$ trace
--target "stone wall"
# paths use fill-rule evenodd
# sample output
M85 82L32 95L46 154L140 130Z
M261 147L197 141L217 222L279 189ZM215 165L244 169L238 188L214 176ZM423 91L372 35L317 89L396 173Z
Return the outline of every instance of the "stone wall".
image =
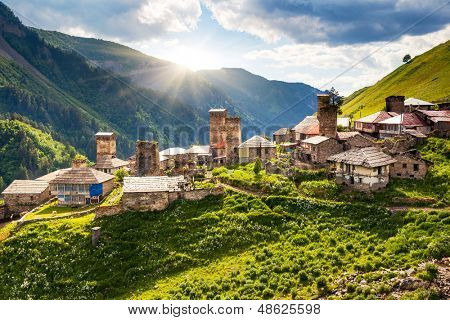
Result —
M227 117L227 110L212 110L210 113L210 144L213 157L221 157L226 156L229 163L235 162L237 159L237 148L241 143L241 125L240 118L236 117Z
M317 94L318 107L317 118L319 122L319 134L327 137L334 138L336 137L337 129L337 107L330 105L330 96L325 94Z
M398 178L419 179L423 179L426 175L429 166L427 162L421 159L417 159L405 154L403 155L395 155L394 157L398 162L391 164L390 171L390 176Z
M43 193L37 194L4 194L4 201L7 208L8 214L15 213L20 213L26 211L28 211L50 199L49 187L47 187Z
M249 148L248 149L248 155L247 159L240 159L239 161L242 163L248 162L252 162L259 158L264 162L272 159L276 157L276 148L262 147L251 147Z
M123 205L121 204L117 204L119 205L109 206L101 206L96 209L95 212L96 213L95 218L97 218L105 216L110 216L118 214L124 211Z
M356 135L352 137L349 137L344 143L344 150L348 150L354 148L358 148L371 147L375 146L375 143L369 139L361 135Z
M329 139L315 146L312 146L312 150L311 152L312 158L312 162L317 163L326 163L329 156L339 153L343 151L343 147L334 139Z
M110 136L96 136L97 152L97 163L103 156L107 155L115 157L117 156L116 147L116 135L114 134Z
M160 175L159 147L157 142L153 141L136 141L136 163L135 167L137 176L156 176Z
M386 98L385 97L386 107L387 108L385 108L387 112L395 112L399 114L404 113L405 111L405 107L404 103L405 97L403 96L390 96Z

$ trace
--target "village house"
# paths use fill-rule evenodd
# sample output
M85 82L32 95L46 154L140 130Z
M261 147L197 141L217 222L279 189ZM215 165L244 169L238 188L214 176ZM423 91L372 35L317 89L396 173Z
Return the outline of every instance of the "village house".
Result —
M398 113L382 111L377 112L361 118L354 121L354 129L362 133L368 134L374 137L379 138L379 131L381 127L380 122L398 115L396 114Z
M72 164L72 168L60 170L56 173L51 174L53 178L49 181L51 195L57 197L59 205L77 206L100 202L114 187L114 176L88 167L85 159L75 159ZM42 181L49 178L45 176L40 178Z
M129 162L117 158L116 145L116 134L112 132L97 132L96 137L97 152L96 163L94 168L100 171L107 173L114 174L118 169L122 168L129 169Z
M319 135L319 122L316 116L307 116L293 128L293 132L294 140L298 142L312 137L315 136Z
M421 157L420 153L416 150L408 150L408 151L397 154L393 156L396 162L391 164L390 171L390 176L396 178L419 179L425 178L427 172L431 162L426 160Z
M384 188L389 183L389 169L391 164L396 162L396 160L390 156L380 151L375 147L368 147L366 148L356 148L333 155L328 158L328 161L332 162L332 169L335 174L337 183L344 184L361 191L372 191Z
M337 141L342 145L344 151L348 150L352 148L357 148L370 147L375 145L375 142L371 140L365 136L362 135L358 132L353 131L349 132L337 132L336 137Z
M8 214L20 213L34 208L50 199L50 191L48 182L35 180L14 180L2 193L6 208Z
M432 103L422 100L411 97L411 98L406 99L404 102L405 108L408 112L412 112L415 110L431 110L435 105L436 104Z
M323 136L316 136L304 140L300 143L300 147L298 147L298 160L306 163L321 164L326 163L329 156L342 151L343 147L340 145L336 139L331 138Z
M273 133L273 142L279 144L286 142L291 142L291 133L290 135L291 130L288 128L281 128L279 129Z
M418 110L414 113L417 116L429 126L431 131L436 131L434 132L440 133L441 136L448 137L450 136L450 110L442 110L438 111L430 110Z
M212 162L212 154L209 145L193 145L184 152L188 155L188 159L194 163L194 165L203 166L209 166Z
M404 113L384 120L379 122L380 127L379 132L379 137L383 139L383 138L387 138L401 135L404 130L415 130L423 134L429 133L430 129L426 122L421 119L414 113Z
M263 161L269 160L276 157L276 145L270 141L260 136L256 135L246 141L238 146L239 163L246 163L254 161L259 158Z
M214 165L222 165L228 163L235 163L238 159L238 147L241 143L241 125L239 117L228 117L226 109L209 109L210 119L210 148Z

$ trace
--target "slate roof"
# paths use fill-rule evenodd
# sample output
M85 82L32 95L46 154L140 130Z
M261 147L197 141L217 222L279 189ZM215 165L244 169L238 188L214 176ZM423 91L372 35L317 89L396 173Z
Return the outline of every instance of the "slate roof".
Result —
M280 136L288 134L290 132L289 128L281 128L277 130L273 133L273 135L278 136Z
M356 120L355 121L355 122L368 123L378 123L384 120L398 115L399 114L392 112L380 111L369 115Z
M244 142L239 145L238 148L242 148L259 147L271 147L276 148L275 144L274 144L270 141L260 136L256 135Z
M378 123L383 124L400 124L404 126L409 127L426 126L426 122L425 124L416 114L410 113L405 113L384 120Z
M113 157L109 156L105 156L97 162L94 167L97 168L107 169L111 169L123 167L129 165L129 161L125 161L118 158Z
M404 101L404 105L407 106L411 105L416 106L434 106L434 104L426 101L414 98L410 97L412 98L409 98Z
M167 156L172 156L181 154L185 154L186 152L187 151L183 148L179 147L172 147L174 148L169 148L159 152L160 155Z
M47 174L36 179L34 180L41 181L46 181L48 182L54 179L59 175L64 172L69 170L72 168L66 168L64 169L60 169Z
M176 176L172 177L166 176L151 176L149 177L125 177L124 180L123 192L126 193L158 192L172 192L181 191L180 185L186 184L186 182L183 176Z
M209 145L193 145L193 146L185 151L185 153L190 154L200 154L207 155L211 154Z
M44 181L30 180L15 180L1 193L5 195L8 194L40 194L45 191L48 187L49 186L48 182Z
M103 183L110 180L114 179L114 176L91 168L72 168L63 171L59 174L53 179L48 183L52 184L55 183L78 184L96 184Z
M307 116L292 129L296 131L295 132L303 134L308 134L308 133L310 130L316 126L317 126L317 133L318 135L318 130L319 122L316 116ZM309 133L309 134L313 134L314 133Z
M419 138L424 138L428 137L424 134L414 129L406 129L404 130L403 131L403 132L412 136Z
M352 131L350 132L337 132L336 134L336 138L339 140L346 140L352 137L359 135L362 135L358 132L356 131Z
M305 143L315 145L317 145L321 143L330 139L329 137L321 136L315 136L301 141L301 143Z
M380 151L375 147L367 147L365 148L357 148L351 149L347 151L333 155L328 158L328 161L341 162L352 165L357 165L371 168L376 167L388 165L397 161L390 156Z

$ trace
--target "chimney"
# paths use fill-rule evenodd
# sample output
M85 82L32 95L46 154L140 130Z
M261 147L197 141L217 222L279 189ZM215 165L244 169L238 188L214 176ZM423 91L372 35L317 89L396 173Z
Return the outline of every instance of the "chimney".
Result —
M386 98L385 97L386 104L386 108L385 108L387 112L394 112L400 114L406 113L405 112L405 106L404 104L405 96L390 96Z
M326 137L335 138L337 133L337 112L338 108L330 104L330 95L326 94L318 94L317 99L318 107L317 118L319 122L319 134Z
M87 166L87 161L86 157L78 155L72 160L72 168L86 168Z

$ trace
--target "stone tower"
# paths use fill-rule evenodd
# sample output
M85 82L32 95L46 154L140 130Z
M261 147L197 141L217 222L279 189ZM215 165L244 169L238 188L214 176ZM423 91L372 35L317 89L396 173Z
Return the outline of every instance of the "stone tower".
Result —
M330 96L327 94L317 94L318 103L318 107L317 118L319 122L319 135L320 135L332 138L336 138L337 128L337 114L338 108L334 106L330 105Z
M136 141L136 163L135 167L136 171L136 176L156 176L160 175L159 147L157 142L153 141Z
M386 98L385 97L386 105L386 111L389 112L395 112L399 114L405 113L405 106L404 104L405 96L390 96Z
M241 143L241 134L240 117L227 117L227 109L212 109L209 111L210 117L210 145L213 158L226 157L228 163L231 163L235 161L237 156L237 148Z
M99 132L96 134L97 154L97 162L98 162L105 156L109 156L113 158L117 157L116 148L116 134L112 132Z

